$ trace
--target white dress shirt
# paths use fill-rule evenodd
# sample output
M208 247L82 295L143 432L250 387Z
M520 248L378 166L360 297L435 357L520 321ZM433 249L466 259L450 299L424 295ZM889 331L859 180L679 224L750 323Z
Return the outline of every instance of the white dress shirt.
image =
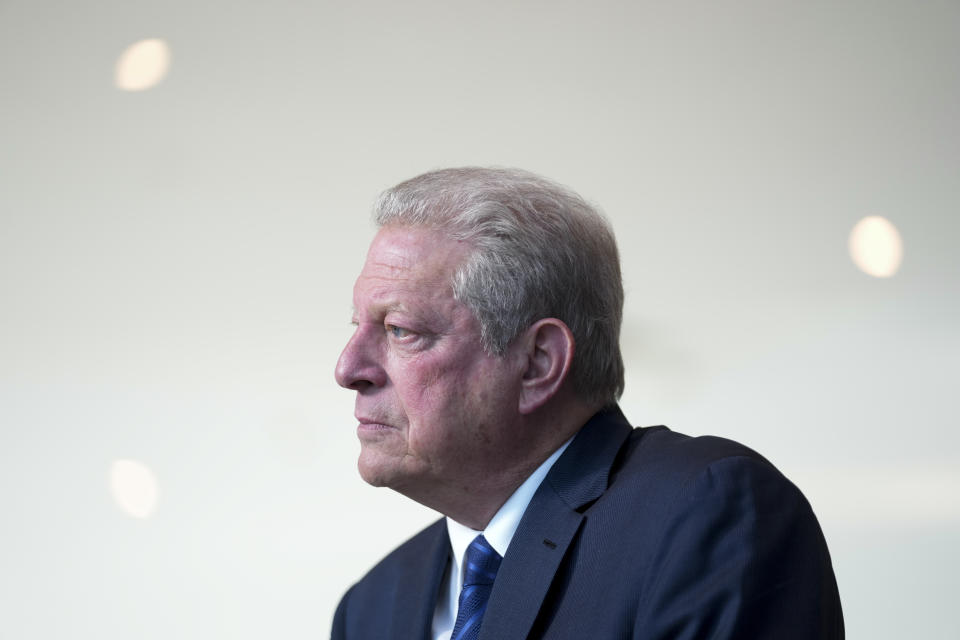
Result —
M536 469L510 497L492 518L484 531L477 531L456 522L448 517L446 521L451 545L453 562L449 563L444 575L432 623L432 636L434 640L450 640L458 609L459 593L462 587L464 561L467 548L477 535L482 534L492 547L504 558L512 538L529 503L552 466L571 442L572 438L560 447Z

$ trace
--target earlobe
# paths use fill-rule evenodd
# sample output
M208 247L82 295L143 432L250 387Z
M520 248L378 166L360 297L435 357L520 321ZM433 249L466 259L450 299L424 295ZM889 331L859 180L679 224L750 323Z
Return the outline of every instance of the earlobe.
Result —
M563 321L553 318L546 318L536 322L525 332L524 345L526 350L527 366L522 379L522 387L519 402L520 414L530 414L549 402L560 390L570 374L575 348L575 341L571 331Z

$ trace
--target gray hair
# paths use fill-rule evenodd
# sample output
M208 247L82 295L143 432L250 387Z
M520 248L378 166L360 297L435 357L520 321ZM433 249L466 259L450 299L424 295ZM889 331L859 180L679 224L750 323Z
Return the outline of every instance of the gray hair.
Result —
M373 218L378 226L427 227L444 231L452 237L469 243L474 250L453 275L453 295L473 312L480 326L483 347L491 354L502 355L513 340L537 320L552 317L562 320L571 330L577 343L571 373L575 391L584 399L604 405L616 403L624 388L624 369L619 343L623 301L623 291L618 252L612 229L603 215L573 191L529 172L514 169L466 167L434 171L412 178L382 193L376 205Z

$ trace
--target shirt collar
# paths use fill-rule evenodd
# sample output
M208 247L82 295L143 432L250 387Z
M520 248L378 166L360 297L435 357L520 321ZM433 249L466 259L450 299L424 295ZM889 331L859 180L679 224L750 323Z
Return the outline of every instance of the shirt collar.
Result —
M452 576L456 577L458 584L462 583L462 563L468 546L478 534L482 534L492 547L503 557L506 553L513 536L526 509L543 480L553 465L566 449L573 437L562 445L535 470L508 499L496 513L483 531L474 530L447 517L446 520L453 558Z

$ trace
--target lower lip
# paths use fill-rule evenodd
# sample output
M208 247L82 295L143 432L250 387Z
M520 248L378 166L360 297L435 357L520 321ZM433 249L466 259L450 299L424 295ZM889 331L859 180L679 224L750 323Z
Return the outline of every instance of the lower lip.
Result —
M394 427L387 425L376 423L359 423L357 429L358 436L367 435L374 435L383 433L394 430Z

